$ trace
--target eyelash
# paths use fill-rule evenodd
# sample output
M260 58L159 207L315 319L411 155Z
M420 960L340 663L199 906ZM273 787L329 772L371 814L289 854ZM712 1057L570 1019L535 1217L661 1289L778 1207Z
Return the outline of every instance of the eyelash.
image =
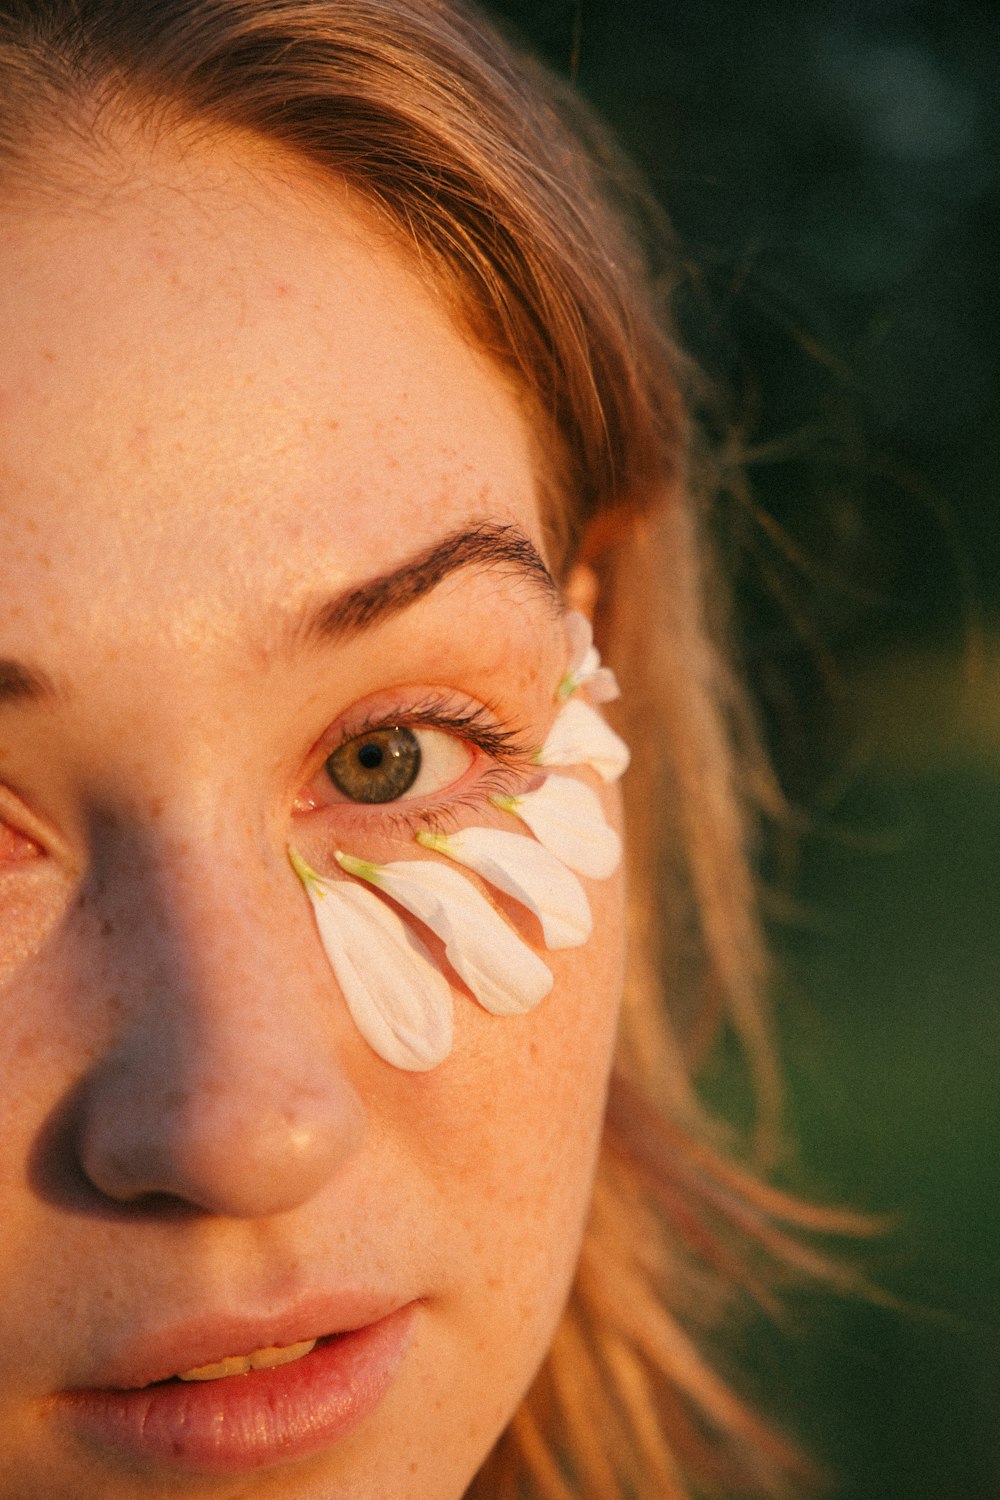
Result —
M343 730L326 752L331 755L345 743L370 733L394 727L440 730L456 736L493 760L483 771L474 786L457 795L437 794L444 799L429 805L407 805L406 800L369 806L359 803L336 804L338 811L367 818L377 816L388 832L409 838L424 828L445 831L456 825L462 811L480 812L488 805L490 796L508 794L519 788L525 776L534 769L531 757L536 747L524 731L502 717L492 705L472 705L458 710L446 695L432 695L415 705L370 713Z

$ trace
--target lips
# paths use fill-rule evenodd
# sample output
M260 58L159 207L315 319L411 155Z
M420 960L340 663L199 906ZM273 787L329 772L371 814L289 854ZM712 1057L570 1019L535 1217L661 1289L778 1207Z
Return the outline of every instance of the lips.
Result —
M287 1348L309 1341L349 1333L381 1321L404 1305L408 1298L353 1289L333 1295L318 1295L304 1299L280 1313L261 1317L206 1315L187 1318L183 1323L142 1335L123 1347L111 1360L91 1373L85 1382L88 1388L130 1390L154 1384L236 1357L246 1356L261 1350Z
M390 1307L376 1299L360 1297L305 1309L271 1321L232 1320L196 1330L190 1327L167 1331L131 1348L92 1385L64 1392L53 1405L55 1420L65 1423L88 1448L100 1448L113 1464L127 1457L157 1471L176 1469L206 1473L245 1473L319 1452L359 1425L380 1404L404 1358L419 1304L415 1301ZM340 1323L331 1333L297 1338L294 1333L322 1327Z

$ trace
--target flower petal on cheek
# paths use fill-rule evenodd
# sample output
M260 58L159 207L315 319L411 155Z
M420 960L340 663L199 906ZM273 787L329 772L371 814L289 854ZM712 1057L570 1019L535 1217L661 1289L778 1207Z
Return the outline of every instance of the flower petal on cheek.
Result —
M620 864L622 847L620 836L606 821L600 799L592 788L573 778L550 774L538 789L515 797L496 796L492 799L497 806L521 819L545 848L570 869L595 879L608 878Z
M449 1055L452 1045L452 990L421 942L394 911L368 889L343 880L327 881L306 868L308 874L292 859L311 900L321 941L355 1024L372 1049L389 1064L408 1071L427 1071Z
M436 850L472 870L491 885L525 905L540 921L546 946L552 949L576 947L586 942L592 930L592 916L586 894L579 881L559 859L540 843L524 835L493 828L471 827L450 835L421 832L416 839L422 846Z
M581 680L586 689L589 699L595 703L605 703L617 700L621 697L621 691L616 677L612 669L598 664L590 674Z
M593 631L591 621L582 611L571 609L566 611L563 621L563 626L570 655L569 672L575 676L579 675L583 667L591 660L597 660L597 653L593 643Z
M630 754L624 742L605 722L598 712L584 701L575 698L567 702L557 716L536 761L541 767L589 765L607 782L618 779L628 767Z
M564 702L581 687L585 687L590 701L599 703L612 701L620 697L620 689L613 671L601 665L599 653L593 643L592 627L588 618L579 611L571 610L565 614L564 627L570 652L570 664L557 689L557 701Z
M377 865L339 853L336 857L344 870L370 881L432 930L443 943L448 961L486 1010L498 1015L524 1014L532 1009L552 989L553 977L546 965L463 875L436 861L403 861Z

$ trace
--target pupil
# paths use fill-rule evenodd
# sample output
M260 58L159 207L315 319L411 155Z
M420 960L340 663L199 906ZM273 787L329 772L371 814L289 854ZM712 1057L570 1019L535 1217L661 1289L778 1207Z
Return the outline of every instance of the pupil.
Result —
M352 801L371 804L388 802L399 798L415 783L421 767L421 750L416 735L408 728L397 726L371 731L346 743L326 759L326 770L335 786Z

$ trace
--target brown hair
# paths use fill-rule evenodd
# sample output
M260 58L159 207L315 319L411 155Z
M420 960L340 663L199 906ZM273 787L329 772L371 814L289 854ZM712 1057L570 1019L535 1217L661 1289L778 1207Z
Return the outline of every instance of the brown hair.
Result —
M708 575L703 530L713 488L687 413L691 373L669 330L670 246L658 214L602 132L559 84L516 55L474 11L440 0L0 0L0 149L12 187L35 185L42 151L59 186L82 152L98 155L121 121L156 130L239 129L294 150L354 189L415 254L418 266L452 297L456 315L525 393L539 441L551 551L562 574L581 561L598 576L597 641L623 682L621 725L636 758L625 788L631 868L630 963L617 1060L591 1218L570 1303L540 1376L469 1494L499 1500L523 1497L660 1500L688 1495L690 1485L773 1495L802 1470L796 1457L714 1373L691 1333L696 1321L719 1321L736 1287L768 1300L761 1260L810 1271L822 1263L789 1229L844 1227L845 1219L801 1207L728 1161L694 1091L692 1069L714 1031L728 1019L744 1042L767 1120L774 1119L779 1089L763 1004L765 970L748 855L752 803L773 794L742 701L717 648L723 592Z

